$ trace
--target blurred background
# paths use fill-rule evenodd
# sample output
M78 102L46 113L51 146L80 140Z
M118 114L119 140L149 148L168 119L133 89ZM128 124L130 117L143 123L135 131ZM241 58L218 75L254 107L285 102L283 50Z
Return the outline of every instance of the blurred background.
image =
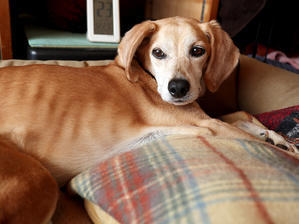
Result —
M119 0L120 8L120 29L122 35L134 25L146 19L157 19L175 15L195 17L201 21L206 22L212 19L217 19L225 30L229 33L235 43L240 49L242 53L256 58L261 61L279 66L297 73L299 68L299 30L298 1L286 0L287 1L268 0L153 0ZM0 6L5 19L0 21L1 41L2 52L11 44L8 48L12 51L8 56L2 53L2 58L27 59L62 59L85 60L110 59L115 56L117 46L111 45L99 49L96 45L85 50L80 49L78 56L69 58L70 50L75 56L78 46L69 46L63 50L60 46L45 49L35 48L30 45L30 36L27 32L26 27L31 24L48 29L75 34L81 34L85 36L87 30L86 9L86 0L2 0L3 7ZM9 44L6 36L10 33ZM4 9L7 3L9 9ZM9 23L5 27L3 23ZM8 13L3 10L9 11Z

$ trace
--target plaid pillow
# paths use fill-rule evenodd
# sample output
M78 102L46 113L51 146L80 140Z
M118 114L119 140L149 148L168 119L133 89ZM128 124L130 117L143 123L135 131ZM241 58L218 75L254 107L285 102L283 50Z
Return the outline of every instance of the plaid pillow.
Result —
M121 223L237 223L298 223L299 217L299 160L286 152L279 150L266 144L237 139L227 139L210 137L171 136L162 138L141 148L127 152L103 162L91 169L80 174L71 181L71 186L79 195L97 205Z

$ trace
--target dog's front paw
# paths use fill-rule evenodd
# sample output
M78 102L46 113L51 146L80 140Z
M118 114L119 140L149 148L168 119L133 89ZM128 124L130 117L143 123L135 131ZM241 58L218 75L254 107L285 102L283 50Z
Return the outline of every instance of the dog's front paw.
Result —
M296 153L299 153L299 151L295 144L293 144L289 142L283 137L274 131L270 130L265 130L259 134L267 142L271 143L271 144L276 146L284 150Z

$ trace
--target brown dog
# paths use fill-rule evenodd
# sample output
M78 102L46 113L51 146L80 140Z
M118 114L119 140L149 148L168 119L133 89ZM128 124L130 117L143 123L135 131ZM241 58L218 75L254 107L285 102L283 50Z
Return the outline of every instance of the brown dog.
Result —
M0 223L12 214L21 217L28 217L12 206L18 199L10 194L9 190L18 187L23 192L27 188L23 181L25 174L27 181L42 185L48 184L50 189L56 189L47 171L51 173L60 186L68 182L73 176L115 154L137 147L162 135L176 134L211 135L236 138L258 139L234 126L208 117L194 101L205 92L206 87L214 93L230 74L238 62L239 52L230 38L215 21L201 25L197 20L175 17L152 22L148 21L136 26L127 33L120 44L117 59L107 66L78 68L44 65L36 65L20 67L7 67L0 70L0 134L6 136L12 143L6 143L7 139L0 139L3 143L0 149L0 164L1 176L5 182L0 191L0 202L7 201L11 209L0 211ZM40 215L46 223L53 212L53 201L57 200L57 190L49 191L52 195L50 202L44 205L43 200L31 202L32 206L42 208ZM43 196L34 196L28 192L22 196L21 200L35 200ZM46 194L41 187L38 192ZM36 175L29 174L36 171Z
M57 184L48 171L38 161L19 151L19 148L8 139L3 136L0 136L0 223L44 223L45 221L50 219L56 207L56 203L58 196Z

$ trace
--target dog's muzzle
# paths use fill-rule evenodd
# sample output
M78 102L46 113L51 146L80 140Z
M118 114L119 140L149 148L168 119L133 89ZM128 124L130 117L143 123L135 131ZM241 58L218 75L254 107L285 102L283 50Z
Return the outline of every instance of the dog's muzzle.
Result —
M168 90L171 96L175 98L181 98L185 96L188 92L190 88L190 85L188 81L184 79L172 79L168 84Z

